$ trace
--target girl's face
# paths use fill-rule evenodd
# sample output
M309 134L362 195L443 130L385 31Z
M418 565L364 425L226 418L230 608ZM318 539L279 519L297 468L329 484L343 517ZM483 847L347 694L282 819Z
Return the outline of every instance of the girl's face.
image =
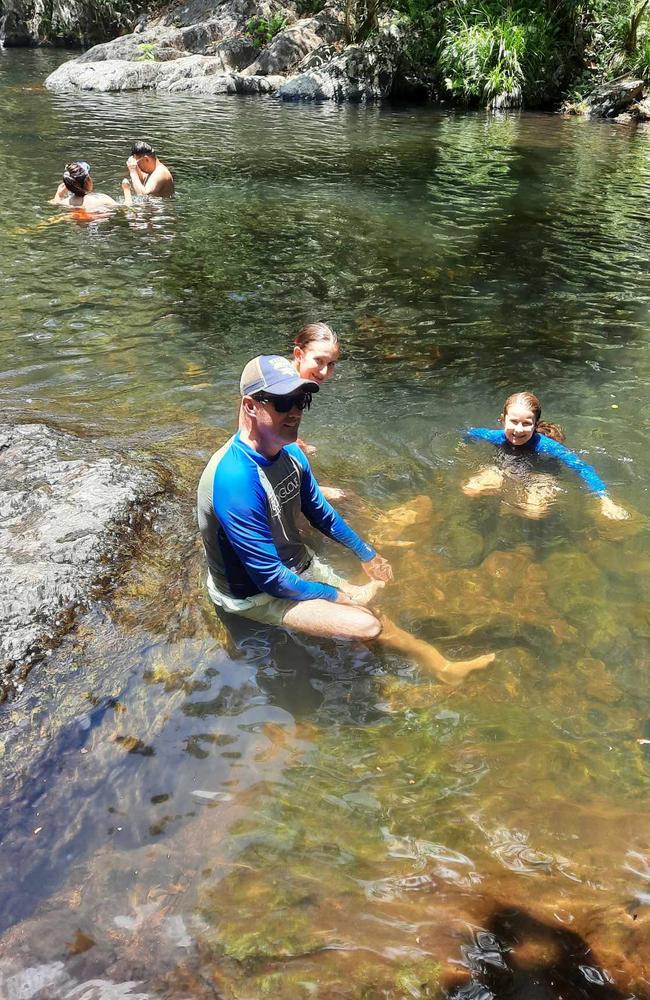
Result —
M339 347L326 341L321 341L302 349L296 345L293 352L296 368L301 378L308 379L321 383L332 377L339 355Z
M531 438L535 431L535 416L532 410L525 405L519 404L514 404L507 411L502 418L506 438L510 444L517 446L525 445Z

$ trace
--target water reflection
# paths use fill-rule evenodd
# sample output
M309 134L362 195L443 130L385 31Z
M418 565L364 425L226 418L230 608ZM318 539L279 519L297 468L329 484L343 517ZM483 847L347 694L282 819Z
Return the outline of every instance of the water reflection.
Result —
M531 385L627 505L643 509L647 466L643 419L650 244L641 205L648 191L648 136L538 116L451 115L428 109L307 108L228 98L203 102L168 96L79 94L76 101L23 87L58 53L0 53L6 197L3 203L3 406L15 415L51 418L120 447L146 452L172 469L173 499L121 576L119 590L86 613L77 632L31 679L21 701L2 709L2 827L0 993L52 1000L71 995L179 997L438 996L559 996L650 996L647 811L648 640L646 525L603 525L571 482L544 523L509 517L492 497L473 503L459 491L475 459L456 450L464 426L490 424L507 389ZM408 658L221 622L206 601L192 511L195 483L207 457L232 431L237 377L247 356L282 349L290 332L314 317L329 319L342 333L346 358L309 418L318 476L350 490L342 512L394 562L397 580L382 605L403 627L456 657L495 647L496 664L455 693L431 683ZM101 185L121 178L130 138L153 136L179 176L178 197L162 206L141 205L94 228L55 220L44 202L60 166L84 145ZM335 554L337 570L352 571L344 553Z

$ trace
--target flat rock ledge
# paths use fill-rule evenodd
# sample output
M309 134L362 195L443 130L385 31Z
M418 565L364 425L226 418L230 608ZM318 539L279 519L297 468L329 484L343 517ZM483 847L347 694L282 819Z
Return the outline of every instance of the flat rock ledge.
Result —
M131 534L165 490L161 476L151 470L133 467L123 458L90 441L37 424L24 424L0 431L0 701L18 690L32 664L43 657L74 618L74 611L90 599L94 585L106 578Z
M173 92L189 92L208 95L225 94L273 94L284 81L284 77L250 75L246 76L238 72L225 72L221 61L217 58L197 55L161 63L107 59L96 64L73 61L62 65L45 81L49 88L61 91L78 89L108 92L143 90L153 90Z

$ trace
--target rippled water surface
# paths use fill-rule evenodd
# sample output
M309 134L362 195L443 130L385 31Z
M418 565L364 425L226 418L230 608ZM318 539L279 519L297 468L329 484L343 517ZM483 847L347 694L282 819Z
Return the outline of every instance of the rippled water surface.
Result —
M14 419L42 419L162 463L173 471L175 495L108 597L81 615L78 630L31 676L21 697L0 710L0 994L11 1000L257 998L613 998L650 996L650 873L647 493L650 131L533 115L498 117L415 108L304 107L258 99L47 93L41 83L65 53L0 51L2 289L0 406ZM496 664L453 691L434 683L418 665L394 653L261 631L228 635L206 601L192 517L193 492L204 462L232 429L240 367L254 353L285 351L299 325L325 318L342 334L345 358L303 424L319 479L350 490L342 512L393 561L397 581L382 599L384 610L415 635L455 657L495 650ZM594 464L633 517L610 523L567 473L553 512L542 522L523 519L497 497L470 500L459 487L486 459L481 447L458 448L467 424L494 426L505 394L523 387L539 392L548 417L565 424L569 443ZM98 190L117 195L131 141L151 137L177 177L177 197L94 222L74 220L47 205L67 159L88 158ZM340 570L357 572L347 553L323 546Z

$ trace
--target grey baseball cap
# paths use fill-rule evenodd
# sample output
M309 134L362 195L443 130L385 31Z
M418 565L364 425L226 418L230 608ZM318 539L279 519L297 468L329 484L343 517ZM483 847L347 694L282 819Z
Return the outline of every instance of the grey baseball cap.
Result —
M300 388L313 393L320 391L318 382L301 378L291 362L286 357L271 355L257 357L248 362L243 370L240 381L240 392L242 396L252 395L258 392L265 391L273 395L288 395Z

